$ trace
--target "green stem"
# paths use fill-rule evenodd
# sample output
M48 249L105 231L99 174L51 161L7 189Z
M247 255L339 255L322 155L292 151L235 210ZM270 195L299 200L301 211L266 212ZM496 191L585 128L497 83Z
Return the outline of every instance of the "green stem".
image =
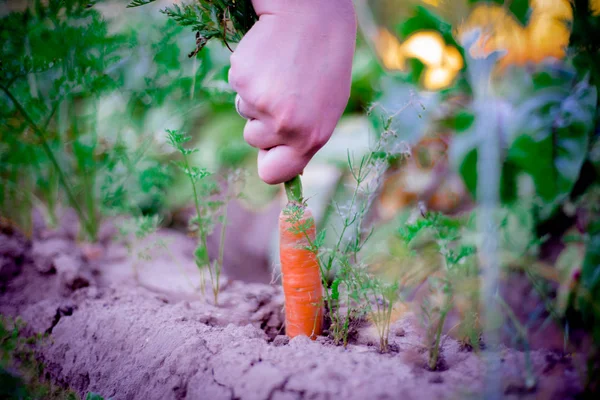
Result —
M447 295L446 302L441 311L435 335L435 342L432 349L430 353L429 368L432 370L436 370L439 357L440 346L440 342L443 328L447 315L450 310L451 306L451 295Z
M218 305L218 297L220 286L219 280L223 265L224 253L225 242L225 238L227 222L227 201L224 206L223 219L222 219L220 240L219 249L218 260L215 266L215 270L216 280L214 288L214 293L215 305Z
M356 216L351 220L345 219L344 221L342 230L338 238L338 240L328 260L326 269L328 274L330 272L333 265L333 262L340 248L343 238L345 237L345 233L348 227L349 227L355 222ZM353 210L355 202L356 202L359 188L361 182L358 182L353 194L350 204L349 209Z
M286 194L289 202L303 203L303 193L301 180L299 175L284 183Z
M48 143L44 133L42 131L35 123L24 108L9 90L3 86L0 87L6 94L26 121L31 127L41 140L42 147L56 170L59 179L66 193L70 203L78 215L89 236L93 239L94 229L89 223L73 194L69 183L53 152Z
M207 253L208 250L206 234L202 226L201 215L201 209L195 182L193 178L188 174L193 191L194 200L194 204L197 214L197 221L200 238L202 244ZM211 282L213 282L212 270L210 264L210 260L199 260L208 267L210 275ZM189 171L190 167L186 154L182 151L182 155L186 169ZM205 292L204 277L203 271L199 271L201 272L201 289L203 296Z

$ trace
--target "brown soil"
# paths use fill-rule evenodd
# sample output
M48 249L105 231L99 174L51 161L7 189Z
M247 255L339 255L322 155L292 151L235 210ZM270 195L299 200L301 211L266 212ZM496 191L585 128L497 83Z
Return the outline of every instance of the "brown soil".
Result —
M443 371L430 371L425 368L427 356L419 323L413 314L407 313L392 325L391 352L381 355L375 345L378 341L371 328L365 326L347 348L336 346L323 337L314 342L302 336L291 340L282 335L282 294L277 285L224 280L219 307L197 293L199 274L191 259L193 241L180 233L166 230L129 252L123 247L106 240L97 245L76 244L73 233L66 230L54 232L43 230L31 242L6 229L0 233L0 314L19 316L27 323L27 334L46 331L51 338L36 350L40 360L46 365L49 378L84 395L89 391L118 400L126 399L433 399L481 396L485 371L481 355L465 350L452 338L445 338L443 344ZM502 382L503 396L510 398L571 398L581 390L575 355L570 357L547 350L536 350L531 353L533 371L538 380L535 389L525 389L525 354L513 349L501 348L501 369L494 374ZM139 260L135 255L140 249L153 248L150 260ZM152 244L158 239L169 241L170 252Z

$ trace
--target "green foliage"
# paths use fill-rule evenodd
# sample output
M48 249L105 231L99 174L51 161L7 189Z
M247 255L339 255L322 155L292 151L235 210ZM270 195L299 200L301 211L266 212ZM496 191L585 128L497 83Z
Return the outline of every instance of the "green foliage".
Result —
M442 332L447 315L454 306L454 300L457 290L455 286L478 274L477 268L473 268L473 256L476 251L475 246L462 242L462 236L466 229L467 223L464 219L452 218L439 213L425 212L419 219L400 228L399 233L400 238L408 245L418 242L422 248L424 237L433 242L443 261L440 273L429 277L429 298L424 299L421 305L421 309L427 328L427 338L429 349L429 358L428 365L429 369L434 370L438 367ZM477 316L477 311L470 310L462 313L462 319L459 324L464 326L465 342L470 342L472 346L477 347L479 342L479 333L473 322L473 316ZM477 290L473 290L472 294L466 296L477 299ZM442 303L434 300L441 295L443 299ZM477 301L472 301L471 307L477 308Z
M402 22L397 28L399 34L404 40L412 34L424 30L431 30L439 32L447 43L458 47L455 39L452 33L452 26L438 15L422 6L416 6L413 13L413 16Z
M69 400L75 400L79 398L75 392L52 384L43 378L45 366L37 360L34 351L34 346L43 344L43 335L37 335L30 337L24 337L20 334L25 325L20 319L16 320L0 315L0 398L5 399L16 400L20 399Z
M509 140L513 140L508 151L507 158L533 178L537 193L544 202L552 206L568 197L579 177L582 165L587 157L590 135L595 125L597 96L596 89L583 80L573 85L570 81L557 87L553 76L548 73L533 76L535 96L515 105L518 111L514 118L515 126L509 128Z
M175 163L187 178L192 189L194 206L197 214L190 219L190 230L196 233L199 239L197 247L194 253L196 265L201 271L201 281L200 286L203 293L205 292L204 270L208 269L215 304L218 304L218 299L220 284L220 278L223 262L225 238L225 231L227 224L227 205L229 201L240 196L243 177L239 171L235 171L228 174L227 180L224 184L225 190L221 189L221 184L205 169L191 165L189 156L197 152L196 148L188 148L184 146L192 138L175 130L167 130L167 140L170 145L179 152L183 161ZM221 230L218 255L212 263L209 257L207 238L213 231L218 220Z
M495 3L495 4L502 5L508 8L521 24L526 25L528 20L530 3L529 0L468 0L471 5Z
M146 5L152 3L157 0L132 0L127 6L127 8L132 8L141 6Z
M600 299L600 225L599 221L594 221L589 229L589 234L586 245L586 252L581 271L581 286L582 296L578 299L583 318L594 329L593 333L596 338L600 338L600 314L599 305L597 300Z
M257 19L251 0L195 0L188 4L174 4L160 11L181 26L190 27L196 34L196 49L190 53L189 58L197 55L211 39L218 39L229 47L228 43L239 42L244 34L250 29ZM136 0L129 5L133 7L152 2L144 0Z
M578 72L581 78L589 75L591 84L600 90L600 45L597 39L600 35L600 15L593 16L590 10L590 0L573 0L574 17L569 46L573 58L572 61Z
M62 186L72 207L78 212L83 225L90 237L94 237L97 229L96 214L94 207L89 206L87 216L74 194L75 189L59 159L60 142L67 138L57 135L54 117L56 113L62 113L58 106L84 93L95 92L100 88L113 85L111 78L105 74L105 69L116 61L117 38L107 34L107 26L99 13L89 8L87 1L62 1L54 0L44 3L38 0L23 12L13 12L3 18L0 30L2 41L2 51L0 57L0 89L3 95L0 99L0 121L8 128L2 131L2 137L12 136L23 144L18 146L18 151L31 153L25 169L14 173L14 178L31 176L35 177L43 164L49 163L55 172L55 176L36 178L44 195L49 198L48 204L55 204L56 193L52 190L56 185L46 179L56 180ZM73 141L74 157L78 160L77 169L86 175L86 185L95 180L95 171L89 167L94 159L89 152L95 150L95 143L93 139L84 147L77 138L69 138ZM0 156L3 171L13 171L18 165L12 164L5 154L12 152L13 148L7 147ZM42 159L33 148L42 147L46 160ZM23 188L27 198L35 188L34 184L31 188ZM9 203L15 202L9 198L1 199ZM33 132L36 136L32 138L28 132ZM89 163L82 163L84 156ZM9 178L9 182L17 184Z
M595 126L597 97L596 90L586 81L577 81L574 71L568 68L543 66L532 75L516 69L507 81L511 83L508 88L499 88L507 94L495 107L500 111L497 129L498 141L503 144L502 194L504 201L510 202L518 197L517 177L521 174L528 174L532 179L536 194L540 200L540 218L544 220L550 218L561 203L568 199L579 177L582 166L587 157L591 135ZM458 133L453 144L452 161L457 166L471 194L476 196L477 178L476 174L477 150L481 138L478 124L460 125L456 120ZM477 118L476 105L472 105L475 111L469 113Z
M149 96L160 101L180 89L182 79L172 79L171 84L149 92L170 68L179 68L172 60L177 60L178 46L172 41L177 32L174 25L162 30L164 36L154 44L159 46L156 75L146 77L147 88L130 91L132 102L119 110L111 109L113 115L103 117L108 104L125 98L123 86L127 72L124 61L133 60L132 49L139 43L135 31L110 33L108 23L89 1L35 1L28 9L3 16L0 30L2 53L0 57L0 122L5 127L0 134L2 141L0 148L0 213L9 216L27 232L30 228L30 212L33 205L46 207L51 225L57 223L56 209L65 201L79 214L85 236L93 241L101 220L104 215L129 214L136 216L158 212L171 179L169 173L158 160L147 158L149 140L138 145L124 139L123 131L136 123L136 98ZM129 113L129 119L115 118L119 112L122 117Z
M104 396L103 398L101 395L94 393L92 393L91 392L87 394L85 400L104 400ZM110 400L109 398L108 400Z
M157 230L161 222L161 219L159 215L143 215L138 217L125 220L125 222L119 226L119 230L121 235L125 238L132 234L136 239L140 240L146 238Z
M209 233L208 230L212 228L205 224L212 222L207 215L209 209L207 199L199 195L198 184L210 175L205 169L201 169L190 165L188 158L189 155L197 152L197 149L188 149L183 146L192 138L186 135L173 130L167 130L167 139L170 145L176 149L182 156L183 162L176 164L180 169L188 178L193 191L193 198L196 214L190 221L190 229L197 231L200 240L194 254L196 263L199 269L208 267L211 271L208 253L207 238ZM217 303L218 289L214 291L215 303ZM217 288L219 281L213 282L213 288ZM202 280L201 288L204 293L204 281ZM201 273L202 279L205 274Z

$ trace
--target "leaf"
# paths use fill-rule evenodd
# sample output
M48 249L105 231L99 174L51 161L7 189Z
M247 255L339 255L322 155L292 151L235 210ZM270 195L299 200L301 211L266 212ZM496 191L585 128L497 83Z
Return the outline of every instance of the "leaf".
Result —
M325 240L326 234L326 230L321 230L317 235L313 243L313 246L317 249L319 249L323 244Z
M476 197L478 149L480 141L490 133L487 121L493 118L498 121L497 127L498 145L503 147L500 195L504 205L516 200L518 176L523 173L531 176L536 193L542 202L541 219L548 219L559 204L569 196L577 181L588 151L589 139L595 122L597 96L595 87L588 85L587 78L573 85L574 72L567 67L542 66L532 74L517 70L506 78L507 84L503 91L508 90L504 100L476 100L472 107L475 120L466 130L454 137L449 153L451 163L459 172L472 196ZM472 82L478 81L474 75Z
M445 120L441 121L444 126L452 129L459 134L468 130L472 125L474 121L475 116L467 110L459 110L456 114L452 116Z
M141 6L146 5L152 3L157 0L133 0L125 7L128 8L132 8Z
M557 291L557 308L561 315L564 315L568 305L569 299L571 295L573 287L575 286L578 274L580 274L584 260L585 254L585 248L579 243L576 242L566 243L566 247L561 252L557 260L555 265L560 277L559 284Z
M100 395L92 392L88 392L86 396L85 400L104 400L104 398ZM151 0L153 1L155 0Z
M581 81L572 89L563 85L551 87L541 90L538 94L515 107L516 113L514 123L509 134L513 139L506 158L532 177L537 193L548 207L544 210L547 217L558 203L568 197L578 178L588 150L589 137L595 122L596 90L585 81Z
M586 244L586 252L582 267L578 303L580 309L584 320L588 326L594 327L595 335L600 335L600 311L598 307L600 300L600 223L596 222L594 227L590 231L590 236ZM600 339L598 336L596 340Z
M191 137L187 135L181 133L175 130L166 130L167 136L167 140L170 145L181 152L183 149L182 144L191 140Z
M196 49L190 53L190 57L197 55L210 39L217 38L228 46L228 42L239 42L244 34L250 29L258 18L250 0L222 0L216 1L198 0L192 4L179 5L174 4L160 11L182 26L191 27L193 31L197 32L196 39Z
M589 158L596 171L597 175L600 176L600 135L596 136L591 145L591 146L589 154Z
M172 164L177 166L181 171L189 177L195 182L196 182L210 175L207 169L203 168L193 167L189 167L184 163L177 161L171 161Z
M335 301L339 300L340 293L339 291L339 287L342 282L342 278L338 277L333 282L331 286L331 299Z
M196 263L198 267L203 267L208 266L209 262L208 252L206 247L204 246L205 245L199 244L194 253L196 259Z
M199 149L195 148L191 149L187 149L184 148L180 149L181 154L186 155L190 155L199 152Z
M426 30L433 30L442 34L446 43L455 45L457 44L452 33L452 26L432 11L420 5L419 5L414 8L413 16L402 23L398 29L401 37L405 38L416 32Z
M135 219L135 226L136 224L135 235L137 239L142 239L148 236L156 231L161 222L161 217L158 215L153 215L151 216L140 216Z
M174 4L160 11L175 21L182 26L190 26L194 27L199 30L198 26L202 26L205 14L205 12L199 5L193 4L194 5L185 4L180 6L179 4Z

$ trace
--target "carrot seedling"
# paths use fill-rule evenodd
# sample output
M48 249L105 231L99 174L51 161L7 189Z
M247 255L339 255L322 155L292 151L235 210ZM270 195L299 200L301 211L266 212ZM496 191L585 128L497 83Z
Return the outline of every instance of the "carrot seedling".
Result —
M170 145L180 153L183 161L174 163L187 177L191 186L193 194L193 202L196 215L191 218L189 229L195 233L199 240L194 253L196 265L201 272L208 270L214 302L217 305L220 288L220 282L224 256L225 232L227 221L227 206L229 201L240 196L239 182L243 180L239 171L234 171L229 174L226 184L227 188L223 191L218 182L212 179L212 174L205 169L196 167L190 164L189 156L199 150L183 146L192 138L173 130L167 130L167 139ZM217 219L220 223L221 227L219 238L218 254L211 263L208 251L208 236L213 232ZM200 284L201 293L205 294L206 288L205 276L202 272ZM216 199L217 194L222 199Z
M437 370L440 359L441 340L445 322L449 313L455 305L456 290L454 282L469 275L469 264L465 263L475 252L475 247L461 243L461 234L465 223L459 219L451 218L438 213L426 212L422 212L423 218L404 226L399 232L400 237L408 245L424 232L428 231L433 234L432 238L443 261L440 277L429 277L429 288L432 299L438 294L442 297L441 303L425 299L421 305L421 310L427 324L427 344L429 349L428 368L432 370ZM468 317L461 324L468 323ZM471 340L475 346L478 342Z

